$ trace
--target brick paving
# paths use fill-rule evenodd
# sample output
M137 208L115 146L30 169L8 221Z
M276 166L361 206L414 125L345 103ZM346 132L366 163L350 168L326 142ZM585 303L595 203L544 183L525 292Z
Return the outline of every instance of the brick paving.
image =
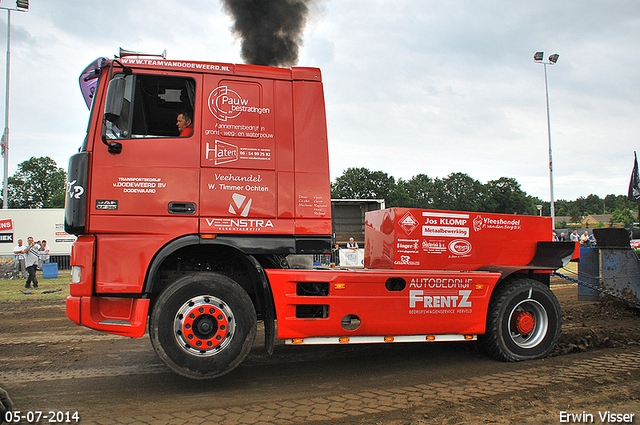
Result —
M223 425L250 424L297 424L318 421L328 421L405 409L429 408L444 402L461 402L477 397L487 397L563 383L579 384L580 380L609 377L640 369L640 350L616 354L606 354L586 360L581 359L560 369L544 366L529 370L514 372L505 372L462 380L453 380L382 389L371 389L347 394L302 399L292 398L285 400L237 405L209 410L167 412L153 415L142 415L126 418L103 418L91 421L82 420L82 424L146 424L150 425L211 423Z

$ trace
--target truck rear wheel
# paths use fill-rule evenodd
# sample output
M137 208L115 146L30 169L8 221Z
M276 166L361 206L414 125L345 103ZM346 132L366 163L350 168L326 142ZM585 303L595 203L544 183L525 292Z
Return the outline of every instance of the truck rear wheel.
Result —
M542 358L548 355L556 345L561 332L561 310L558 300L549 288L537 281L526 278L522 278L504 285L493 294L489 304L486 333L480 339L488 353L495 358L502 361L518 361Z
M199 379L213 378L229 372L239 365L249 353L255 338L257 318L253 303L244 289L230 278L216 273L198 273L181 278L159 295L150 318L150 339L159 357L175 372L188 378Z

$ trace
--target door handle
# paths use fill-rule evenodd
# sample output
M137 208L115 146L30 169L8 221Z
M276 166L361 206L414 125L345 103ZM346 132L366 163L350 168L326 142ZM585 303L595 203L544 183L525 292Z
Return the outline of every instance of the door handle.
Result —
M171 214L195 214L196 210L196 204L191 202L170 202L168 205L168 212Z

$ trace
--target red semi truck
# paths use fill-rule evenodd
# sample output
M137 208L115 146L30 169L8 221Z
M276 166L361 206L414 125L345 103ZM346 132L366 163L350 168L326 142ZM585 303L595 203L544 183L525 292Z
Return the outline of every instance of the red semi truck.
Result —
M141 338L147 329L156 353L174 372L194 379L217 377L239 366L254 342L258 321L264 321L266 347L271 353L276 337L290 344L338 344L482 340L490 355L509 362L547 356L560 336L561 309L549 286L550 273L573 259L574 243L551 243L551 219L541 217L393 208L366 214L365 269L299 269L292 256L330 253L332 243L329 163L323 90L320 69L296 67L288 69L258 66L167 60L163 57L122 52L113 59L99 58L82 71L79 84L91 113L84 143L69 163L65 212L65 231L78 236L72 250L72 280L66 315L77 324L108 333ZM178 114L193 126L190 134L182 137L175 126Z

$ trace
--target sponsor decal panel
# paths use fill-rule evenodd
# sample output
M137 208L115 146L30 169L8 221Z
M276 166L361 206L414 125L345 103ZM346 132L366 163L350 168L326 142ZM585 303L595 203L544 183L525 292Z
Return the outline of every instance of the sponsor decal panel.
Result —
M467 226L469 222L469 214L459 213L429 212L423 212L424 224L422 227L422 236L436 236L447 237L468 238L471 230Z
M410 211L408 211L402 218L399 222L400 227L404 230L407 235L410 235L419 225L419 223L417 219L412 215Z
M219 86L210 93L208 102L210 111L219 121L226 121L237 117L242 113L256 114L259 115L272 113L269 108L259 106L255 100L251 103L249 98L245 98L236 91L226 86ZM253 97L258 97L254 95Z
M302 215L308 216L325 217L327 214L329 204L323 196L319 195L314 195L310 196L302 194L298 194L297 201L297 210L302 213Z
M449 251L452 255L450 258L457 257L466 257L470 256L472 249L472 245L469 241L461 239L457 239L450 242L447 247Z
M427 253L434 254L441 254L447 251L447 246L446 241L442 239L438 239L434 240L423 239L422 244L422 251Z
M420 265L420 261L418 260L413 259L411 255L400 255L398 259L394 261L394 264L397 265L412 266L416 266Z
M415 253L415 254L419 253L419 243L418 239L398 239L396 242L396 252L405 253Z
M233 191L262 192L273 192L270 186L274 183L270 181L268 181L260 174L246 174L230 172L222 173L213 173L214 183L207 183L208 190Z
M206 142L205 147L205 160L212 161L216 165L220 165L243 160L256 161L272 161L272 151L270 148L262 147L242 147L216 139L213 144Z
M210 216L200 218L200 228L202 233L226 233L243 234L247 233L252 234L282 234L294 232L291 220L282 220L271 218L256 218L236 216L232 217L222 217Z
M201 183L201 191L200 212L203 217L227 217L232 216L236 217L275 218L275 189L276 185L275 174L269 171L265 171L229 169L227 170L209 169L202 172ZM237 229L243 226L225 224L224 228L232 227Z
M229 206L229 213L235 215L239 215L246 218L249 214L251 206L253 199L246 196L235 192L232 196L232 200Z
M118 59L124 64L152 66L157 66L167 68L167 67L179 69L207 70L212 71L225 72L232 73L233 71L229 64L216 64L201 62L174 61L165 59L161 60L155 59L125 58Z
M472 293L471 286L473 282L473 278L426 277L412 279L409 285L408 298L409 306L409 314L415 315L432 314L458 314L473 313L473 303L470 297Z
M474 218L473 223L473 227L475 232L479 232L485 229L492 229L513 231L522 229L521 219L517 218L502 218L488 217L479 215Z
M422 236L430 236L453 237L469 237L469 228L463 227L436 226L435 226L425 225L422 228Z
M215 121L204 124L209 128L204 129L204 136L217 136L233 138L252 139L262 141L273 141L275 137L273 125L273 107L264 102L270 103L269 96L265 95L263 86L256 83L226 81L211 89L208 99L208 109Z
M96 200L96 204L95 206L96 210L118 210L118 200L108 200L98 199Z
M167 187L167 183L162 181L162 177L137 176L133 177L125 176L127 177L118 177L117 181L112 182L112 187L120 190L124 194L154 194L159 191L163 190Z
M83 187L81 185L77 185L77 179L70 182L66 182L66 192L68 195L70 199L80 199L82 195L83 195L85 191Z
M235 218L206 218L205 221L208 227L214 229L214 231L255 232L268 231L275 228L273 220L269 219L236 218Z
M422 215L425 219L425 224L438 225L466 225L469 221L469 214L463 213L455 213L433 212L423 212Z

